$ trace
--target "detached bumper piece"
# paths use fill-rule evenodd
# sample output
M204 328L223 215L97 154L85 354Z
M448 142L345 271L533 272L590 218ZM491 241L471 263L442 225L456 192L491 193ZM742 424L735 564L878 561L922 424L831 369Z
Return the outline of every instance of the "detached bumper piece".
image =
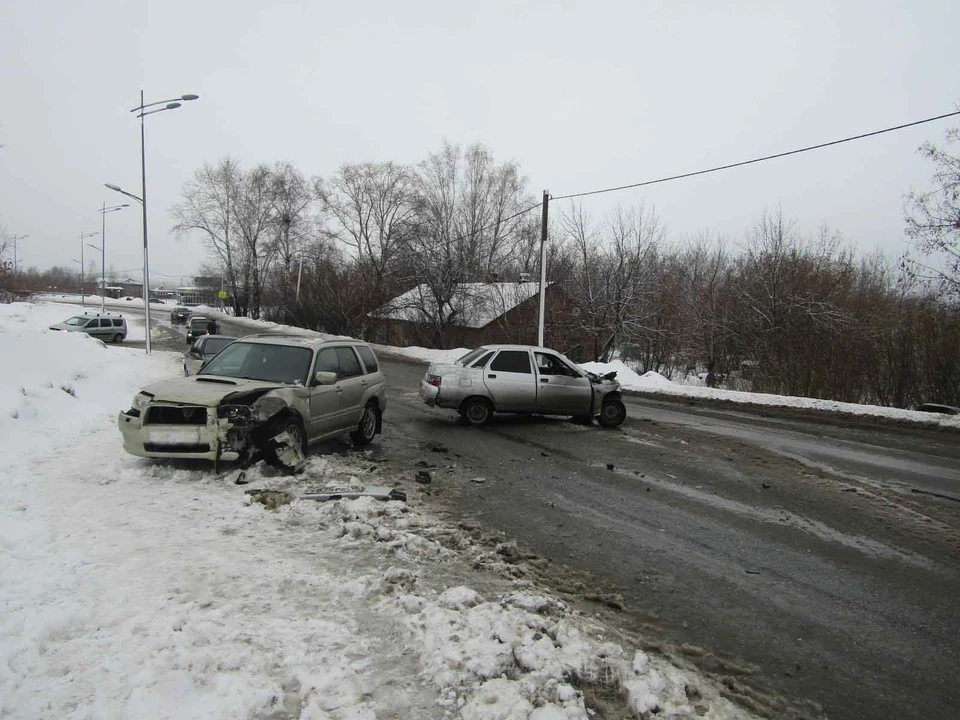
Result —
M343 499L353 499L359 497L368 496L380 500L393 500L407 502L406 493L402 490L385 486L331 486L307 490L299 495L300 500L313 500L322 502Z

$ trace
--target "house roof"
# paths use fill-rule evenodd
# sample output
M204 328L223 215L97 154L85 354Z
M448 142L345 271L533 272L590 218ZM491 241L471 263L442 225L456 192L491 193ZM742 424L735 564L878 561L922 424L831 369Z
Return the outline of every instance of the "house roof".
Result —
M527 300L537 295L539 290L539 282L517 282L513 283L463 283L455 286L452 300L445 304L445 314L455 313L449 325L474 328L482 328ZM421 284L392 300L380 308L370 313L372 317L407 321L415 323L427 323L437 316L437 304L426 284Z

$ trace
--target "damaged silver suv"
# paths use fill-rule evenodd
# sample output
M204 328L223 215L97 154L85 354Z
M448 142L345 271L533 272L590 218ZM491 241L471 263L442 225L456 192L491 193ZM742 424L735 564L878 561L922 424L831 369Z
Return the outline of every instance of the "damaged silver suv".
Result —
M302 463L309 444L349 432L355 445L368 445L382 429L382 416L386 406L385 381L372 348L363 342L346 338L328 339L274 335L262 335L238 339L213 358L195 376L175 378L146 387L134 397L131 408L119 414L118 423L126 452L143 457L241 460L245 465L262 458L266 463L292 471Z

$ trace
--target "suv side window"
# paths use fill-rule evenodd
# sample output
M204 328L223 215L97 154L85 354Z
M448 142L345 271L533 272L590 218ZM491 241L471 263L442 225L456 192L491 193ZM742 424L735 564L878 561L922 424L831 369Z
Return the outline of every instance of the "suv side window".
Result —
M499 353L490 366L490 371L495 371L521 373L531 374L530 360L528 351L510 350L504 350Z
M351 347L339 347L335 349L337 358L339 362L340 374L338 375L342 378L354 377L363 374L362 369L356 355Z
M366 373L375 373L378 369L378 362L371 348L364 345L356 347L366 369Z
M318 353L314 372L333 372L339 374L340 369L336 351L334 348L323 348Z
M113 319L113 326L116 327L122 327L123 325L123 320L121 319Z
M88 328L95 328L99 327L99 320L97 319L91 319L86 323L85 327Z

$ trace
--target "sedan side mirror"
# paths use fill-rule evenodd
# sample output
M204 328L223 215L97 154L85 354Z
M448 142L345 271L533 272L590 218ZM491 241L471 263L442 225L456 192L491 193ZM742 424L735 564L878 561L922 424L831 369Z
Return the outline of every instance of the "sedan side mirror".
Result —
M317 371L314 376L315 382L319 385L328 385L336 383L338 378L337 373L328 371Z

